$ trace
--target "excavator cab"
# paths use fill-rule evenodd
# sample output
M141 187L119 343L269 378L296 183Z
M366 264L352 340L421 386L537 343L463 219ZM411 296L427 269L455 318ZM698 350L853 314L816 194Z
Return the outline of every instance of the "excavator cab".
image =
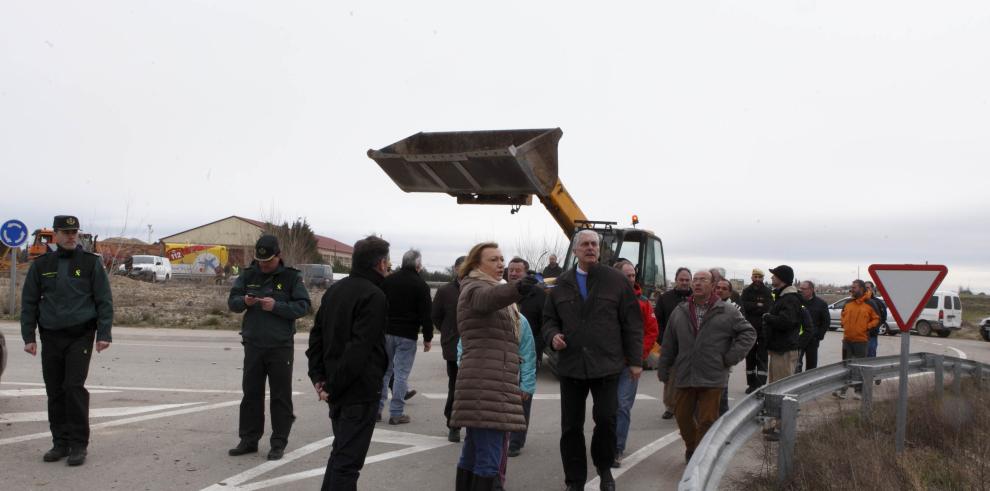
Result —
M513 214L522 206L531 205L533 195L539 199L570 240L580 228L592 228L602 235L602 263L610 265L618 258L625 257L638 266L638 279L647 297L664 285L665 277L662 245L658 237L643 229L622 229L614 227L615 223L590 221L564 187L558 176L558 156L557 145L562 135L561 128L450 132L420 132L378 150L368 150L367 154L404 192L432 192L446 193L456 198L459 204L486 204L509 205ZM574 261L569 247L563 267L570 267Z

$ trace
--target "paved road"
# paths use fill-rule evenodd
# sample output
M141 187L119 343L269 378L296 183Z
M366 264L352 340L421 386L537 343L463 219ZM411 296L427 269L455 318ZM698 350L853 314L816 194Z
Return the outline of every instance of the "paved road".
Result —
M260 454L234 458L226 455L226 450L235 444L242 354L238 336L234 332L115 328L115 342L110 350L93 357L90 373L92 439L87 464L79 468L41 462L41 454L50 447L39 359L20 352L19 330L14 323L0 323L13 352L0 388L0 464L3 489L192 489L317 489L329 451L329 423L326 406L316 400L305 374L305 334L296 339L295 408L297 419L284 460L270 463L263 459L268 447L264 438ZM439 350L424 353L418 352L411 383L420 393L406 406L413 423L399 426L379 424L360 483L360 489L451 489L460 445L446 442L442 411L446 390L446 374ZM659 385L654 372L646 372L639 387L640 398L634 409L626 466L615 472L620 490L674 489L684 467L682 446L673 421L660 420ZM529 440L521 456L510 459L508 489L561 490L563 477L559 456L559 390L549 372L540 374ZM990 362L990 342L919 337L914 336L913 351L931 351ZM823 364L838 361L840 333L829 333L822 350ZM740 398L745 385L741 365L731 377L730 398ZM898 353L899 339L881 338L880 355ZM597 489L597 481L590 481L590 489ZM588 439L591 429L589 408Z

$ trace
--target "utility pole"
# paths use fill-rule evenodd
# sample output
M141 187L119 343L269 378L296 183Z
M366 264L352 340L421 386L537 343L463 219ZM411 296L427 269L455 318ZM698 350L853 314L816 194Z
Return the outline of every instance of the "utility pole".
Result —
M150 244L152 243L152 233L153 231L152 224L148 224L147 226L148 232L148 238L147 243Z

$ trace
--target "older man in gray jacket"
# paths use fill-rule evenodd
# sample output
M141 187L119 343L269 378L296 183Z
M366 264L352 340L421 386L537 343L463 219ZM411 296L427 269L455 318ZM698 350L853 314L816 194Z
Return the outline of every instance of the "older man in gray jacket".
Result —
M674 414L686 446L685 459L689 461L695 449L707 431L719 416L719 403L723 389L727 386L730 368L744 359L756 340L756 331L736 307L730 306L713 294L714 287L711 272L701 271L694 275L692 283L692 295L689 300L678 305L671 315L663 339L659 370L660 379L668 384L671 368L675 374L674 384L677 390Z

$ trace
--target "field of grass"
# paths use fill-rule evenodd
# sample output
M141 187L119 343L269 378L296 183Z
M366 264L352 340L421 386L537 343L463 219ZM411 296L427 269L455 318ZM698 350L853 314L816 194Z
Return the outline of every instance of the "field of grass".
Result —
M920 393L909 400L906 449L902 455L895 454L895 405L893 400L876 402L871 417L863 419L858 405L847 405L837 412L826 412L799 433L795 449L795 468L791 480L781 487L776 482L776 469L769 464L759 473L740 478L731 484L730 489L768 490L990 490L990 391L978 388L967 378L962 398L947 392L942 400ZM766 462L776 462L776 446L767 446Z

